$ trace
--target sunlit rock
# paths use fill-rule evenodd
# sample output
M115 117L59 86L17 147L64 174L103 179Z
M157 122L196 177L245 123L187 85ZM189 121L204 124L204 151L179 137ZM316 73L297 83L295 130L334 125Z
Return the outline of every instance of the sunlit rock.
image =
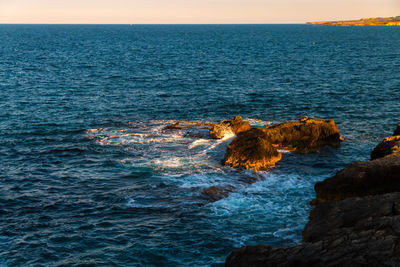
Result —
M216 139L220 139L227 135L234 134L236 134L247 131L250 129L250 124L247 122L243 121L242 117L240 116L236 116L231 119L232 120L227 120L213 126L210 130L210 137Z
M282 156L272 144L268 141L264 132L258 129L251 129L251 130L238 134L237 138L233 140L231 144L228 146L223 162L224 165L228 165L232 167L247 169L252 169L256 171L261 170L266 170L280 160Z
M372 160L390 155L396 154L400 152L400 124L399 124L396 129L393 136L389 137L387 137L377 145L374 149L371 154L371 160Z
M277 125L269 126L260 128L266 135L267 140L278 148L292 150L303 153L308 152L315 152L325 145L338 146L343 139L341 136L339 129L333 120L327 120L312 118L303 118L298 121L282 123Z

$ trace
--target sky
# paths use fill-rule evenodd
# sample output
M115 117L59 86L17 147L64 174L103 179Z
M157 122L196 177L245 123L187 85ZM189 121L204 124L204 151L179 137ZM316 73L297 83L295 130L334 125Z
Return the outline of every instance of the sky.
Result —
M400 0L0 0L0 23L27 23L60 24L209 24L272 23L303 23L309 21L355 19L373 17L387 17L400 15Z

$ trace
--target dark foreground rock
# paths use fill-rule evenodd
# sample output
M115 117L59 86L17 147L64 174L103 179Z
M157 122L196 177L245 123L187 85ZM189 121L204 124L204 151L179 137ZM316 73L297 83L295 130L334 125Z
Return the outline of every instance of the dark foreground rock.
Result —
M276 248L264 245L242 247L232 252L226 260L226 266L232 267L259 266L352 266L400 266L400 193L393 193L380 196L348 199L338 204L328 204L320 205L311 213L310 220L303 233L303 242L296 246L288 248Z
M334 176L323 181L319 182L315 185L316 197L311 203L314 204L329 202L336 202L351 197L358 197L381 194L392 192L400 192L400 136L393 136L386 138L374 148L371 154L372 161L368 161L354 162L344 169L340 171Z
M252 169L256 171L262 170L266 170L280 160L282 156L272 144L268 141L264 132L258 129L252 129L248 131L238 135L238 137L232 141L232 143L228 146L223 162L224 165L228 165L232 167L247 169Z
M315 204L327 202L336 202L350 197L374 195L400 191L400 155L392 155L387 157L381 158L371 161L363 161L353 163L344 169L340 171L334 176L316 184L315 189L317 197L311 203Z
M243 120L241 116L236 116L231 119L232 120L227 120L213 126L210 130L210 137L216 139L220 139L227 135L232 134L236 134L247 131L251 128L249 123L244 121Z
M317 197L312 203L316 206L310 214L309 221L303 231L302 243L290 248L275 248L267 245L249 246L240 248L231 253L226 260L226 266L400 266L400 155L393 153L381 158L372 161L358 162L352 164L332 177L316 185Z

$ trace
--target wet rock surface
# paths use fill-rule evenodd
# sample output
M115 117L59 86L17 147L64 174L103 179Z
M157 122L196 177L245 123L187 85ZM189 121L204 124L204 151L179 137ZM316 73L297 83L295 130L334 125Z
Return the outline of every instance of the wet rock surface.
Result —
M272 144L268 141L264 132L258 129L252 129L248 131L238 135L238 137L228 146L223 162L224 165L228 165L232 167L247 169L252 169L256 171L261 170L266 170L280 160L282 156Z
M298 121L284 123L272 126L256 128L240 133L234 141L229 145L223 161L223 164L238 168L251 169L257 171L262 170L266 170L280 160L282 156L276 149L287 149L302 153L311 152L315 152L325 145L338 146L343 139L337 126L334 121L330 120L314 119L304 118Z
M396 129L394 132L393 136L389 137L387 137L377 145L371 153L371 160L377 159L383 157L390 155L399 153L400 151L400 124L398 124Z
M393 136L385 138L381 143L379 143L377 147L372 151L371 156L371 160L372 160L384 157L389 155L396 154L400 152L400 135L396 136Z
M336 202L351 197L358 197L381 194L400 191L400 153L398 153L400 149L400 136L392 136L386 138L374 148L371 154L372 161L365 161L355 162L351 164L344 169L340 171L334 176L316 184L315 189L317 197L311 202L314 204L328 202Z
M325 145L338 146L343 139L341 136L339 129L333 120L327 120L312 118L303 118L298 121L292 122L288 122L276 125L259 128L266 134L266 139L277 147L283 149L293 150L300 153L315 152Z
M236 134L250 130L251 126L248 122L243 121L242 117L238 115L234 117L230 120L224 121L216 125L213 125L211 129L210 130L210 137L216 139L220 139L227 135L234 134Z
M327 202L336 202L351 197L374 195L400 191L400 155L392 155L387 157L381 158L371 161L354 162L344 169L340 171L334 176L316 184L315 189L317 197L311 203L315 204Z
M357 162L350 165L332 177L316 185L317 198L313 201L314 207L310 214L309 221L303 231L303 239L301 243L293 247L285 248L277 248L266 245L248 246L240 248L232 252L226 260L226 266L400 266L400 157L395 152L386 156L371 161Z

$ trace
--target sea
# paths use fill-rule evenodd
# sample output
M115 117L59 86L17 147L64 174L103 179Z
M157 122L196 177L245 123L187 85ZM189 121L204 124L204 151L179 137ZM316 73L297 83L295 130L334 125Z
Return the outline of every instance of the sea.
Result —
M223 266L226 257L236 248L247 245L266 244L278 247L291 246L301 241L301 234L312 208L308 203L315 197L314 184L327 178L354 161L369 160L371 151L378 142L392 133L400 119L400 27L330 27L310 25L0 25L0 266ZM284 151L282 160L267 173L233 169L220 164L227 146L235 136L217 140L208 139L207 129L199 129L194 134L185 129L167 130L166 126L177 121L219 122L240 115L255 127L296 120L304 116L333 119L340 128L344 141L339 148L325 147L318 153L300 154ZM201 191L211 186L228 186L236 188L228 197L212 202Z

